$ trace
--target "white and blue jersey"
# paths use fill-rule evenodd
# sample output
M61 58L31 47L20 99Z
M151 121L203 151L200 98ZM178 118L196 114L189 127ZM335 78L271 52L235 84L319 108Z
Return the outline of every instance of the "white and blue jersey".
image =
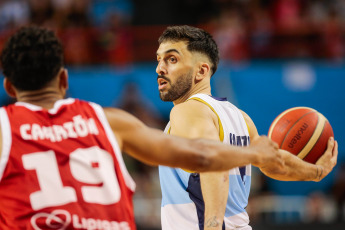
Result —
M190 173L179 168L172 168L163 166L159 166L159 174L162 193L161 216L162 230L204 230L204 202L201 191L200 178L198 173ZM228 230L233 229L248 230L252 229L249 225L249 218L245 209L248 203L249 194L251 182L251 165L246 166L229 170L229 192L222 230ZM196 94L189 98L189 100L197 100L205 104L217 115L219 124L219 137L222 142L230 145L245 146L249 145L249 132L245 121L239 109L224 99L219 99L203 94ZM170 124L169 122L164 132L170 133Z

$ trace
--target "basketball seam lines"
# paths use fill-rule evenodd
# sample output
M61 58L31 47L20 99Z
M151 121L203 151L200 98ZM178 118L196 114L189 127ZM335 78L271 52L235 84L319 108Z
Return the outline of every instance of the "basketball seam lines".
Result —
M287 110L276 117L272 123L271 128L269 130L268 136L270 139L273 132L273 130L280 119L282 117L289 112L296 109L311 109L311 110L316 112L315 110L308 107L304 107L300 106L302 107L295 107Z
M320 134L318 138L312 147L311 147L309 152L311 152L315 146L318 142L322 135L325 129L327 122L327 120L325 120L324 125ZM306 155L303 159L308 156Z
M289 129L287 133L286 133L282 142L279 148L280 148L282 147L284 143L286 138L290 132L292 128L293 128L295 124L305 116L311 113L315 112L317 111L311 111L307 113L302 116L292 124L292 125ZM299 154L301 152L300 150Z
M326 119L317 112L318 118L318 122L316 126L312 135L307 143L304 147L298 154L297 156L302 159L303 159L307 156L310 151L315 145L322 134L323 131L326 123ZM320 133L320 129L322 127L321 131ZM313 143L314 139L316 141Z

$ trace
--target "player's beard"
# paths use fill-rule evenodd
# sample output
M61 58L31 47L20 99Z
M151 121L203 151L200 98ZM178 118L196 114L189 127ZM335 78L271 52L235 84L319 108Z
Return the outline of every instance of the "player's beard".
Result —
M169 89L165 91L159 91L160 97L162 101L174 101L178 99L184 95L191 89L193 76L192 75L192 71L191 71L186 74L181 75L179 76L174 84L171 84L171 80L162 75L158 76L158 78L162 78L166 80L170 85L170 89Z

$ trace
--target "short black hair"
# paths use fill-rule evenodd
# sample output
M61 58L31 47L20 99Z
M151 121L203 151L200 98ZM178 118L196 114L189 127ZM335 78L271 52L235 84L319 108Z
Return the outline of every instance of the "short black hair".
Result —
M35 26L27 26L20 29L8 39L4 47L1 56L1 63L4 75L13 85L16 89L29 91L38 90L46 86L56 76L63 65L63 49L61 43L55 35L54 32L47 29Z
M212 64L211 69L212 75L216 72L219 61L219 52L217 44L209 33L202 29L186 25L180 26L171 26L166 29L158 39L158 43L160 44L167 41L187 41L187 49L192 52L192 51L199 52L206 55L210 60Z

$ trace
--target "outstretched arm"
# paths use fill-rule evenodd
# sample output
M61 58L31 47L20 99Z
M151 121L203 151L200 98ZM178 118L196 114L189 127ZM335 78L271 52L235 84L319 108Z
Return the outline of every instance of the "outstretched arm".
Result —
M338 149L338 145L336 141L331 137L328 142L328 146L325 152L321 158L314 164L309 163L303 160L291 153L287 151L283 150L279 150L284 162L284 167L278 167L273 163L269 162L265 165L258 166L263 173L268 176L274 179L285 181L320 181L331 172L337 161ZM250 137L253 138L259 136L256 128L253 122L249 116L243 112L242 112L248 125L250 129Z
M330 138L328 142L327 150L325 152L316 164L311 164L304 161L291 153L284 150L279 150L282 154L285 164L284 170L277 171L272 168L268 167L261 167L260 170L266 175L274 179L285 181L320 181L331 172L333 168L336 164L338 151L338 147L337 142Z
M260 137L258 141L249 147L243 148L235 146L228 146L215 141L198 139L190 140L166 134L159 130L150 128L145 125L136 118L128 113L118 109L112 108L107 108L103 110L120 146L121 150L129 154L135 158L147 164L154 165L165 165L171 167L178 167L187 169L193 171L224 171L235 167L242 166L252 163L260 165L267 161L274 161L281 164L281 159L278 153L276 144L264 137Z

